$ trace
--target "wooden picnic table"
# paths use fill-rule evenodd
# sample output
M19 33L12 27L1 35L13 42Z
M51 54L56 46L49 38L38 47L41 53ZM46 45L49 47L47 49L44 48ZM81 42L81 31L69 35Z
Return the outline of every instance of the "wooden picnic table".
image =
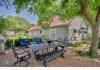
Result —
M29 45L35 53L36 52L37 52L44 49L51 48L54 46L48 45L48 43L42 43L40 44L33 44Z
M56 43L49 44L47 43L33 44L29 45L29 48L30 46L32 50L33 50L35 58L37 59L35 60L39 59L43 59L45 63L46 66L46 62L47 63L50 56L50 59L53 57L62 55L63 57L63 53L64 49L63 50L64 47L62 46L65 46L63 44L59 43L56 42ZM47 53L42 57L38 54L39 52L39 51L43 50L41 51L46 50L47 50ZM48 49L51 49L49 48L53 48L53 51L51 52L49 52ZM60 51L59 49L58 51L58 46L60 48L61 47ZM63 47L63 48L62 48L62 47Z

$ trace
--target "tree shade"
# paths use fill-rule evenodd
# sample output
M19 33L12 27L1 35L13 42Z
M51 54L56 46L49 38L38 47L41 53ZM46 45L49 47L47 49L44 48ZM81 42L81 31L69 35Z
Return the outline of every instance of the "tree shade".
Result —
M91 56L95 56L97 53L98 44L99 40L99 32L100 16L100 0L14 0L13 5L15 6L16 10L17 14L18 13L24 9L26 9L28 12L37 14L38 18L39 16L40 21L48 21L48 20L53 18L55 16L59 16L64 20L71 18L78 15L83 17L88 21L90 26L91 26L92 36L92 41L90 51Z

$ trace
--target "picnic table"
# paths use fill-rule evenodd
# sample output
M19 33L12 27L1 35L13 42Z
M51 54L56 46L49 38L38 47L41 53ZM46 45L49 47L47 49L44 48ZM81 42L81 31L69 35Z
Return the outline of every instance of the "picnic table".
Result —
M32 44L28 46L31 47L32 51L33 50L35 58L37 59L35 60L39 59L43 59L44 61L44 65L47 66L47 63L49 60L50 59L53 57L62 55L63 57L64 49L63 50L64 47L65 46L58 43L54 43L50 44L46 43L43 43L39 44ZM46 50L47 50L47 52L47 53L41 56L39 53L39 51L43 50L41 51ZM49 48L53 48L52 52L49 52L48 49L51 49ZM59 51L58 48L59 48L61 47L61 49Z

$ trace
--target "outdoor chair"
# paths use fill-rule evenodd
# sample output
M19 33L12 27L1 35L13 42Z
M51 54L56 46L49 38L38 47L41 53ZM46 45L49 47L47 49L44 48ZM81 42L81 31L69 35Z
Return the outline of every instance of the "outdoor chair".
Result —
M26 63L25 66L29 65L29 63L28 59L31 58L31 54L27 51L26 51L23 49L15 49L13 46L12 48L15 58L17 58L17 62L14 63L14 66L18 65L21 66L23 61L24 62Z
M54 42L51 40L47 40L47 43L50 45L52 45L50 44Z

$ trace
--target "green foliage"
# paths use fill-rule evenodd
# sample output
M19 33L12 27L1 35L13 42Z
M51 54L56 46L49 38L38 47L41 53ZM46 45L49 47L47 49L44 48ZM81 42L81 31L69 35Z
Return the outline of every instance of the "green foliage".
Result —
M79 15L79 13L81 10L81 3L85 0L24 0L26 1L20 0L14 0L14 5L16 9L17 12L19 13L21 10L26 9L28 10L28 12L37 14L37 15L39 18L39 20L43 20L41 21L52 19L52 17L57 16L57 15L61 17L61 18L66 20L67 19L72 18L74 16ZM85 1L88 3L88 8L92 16L93 14L94 18L96 16L97 8L100 7L100 0L89 0Z
M27 39L31 42L34 42L34 39L33 38L29 38Z
M22 31L23 32L19 32L16 36L16 37L21 38L27 38L27 33L26 33Z
M11 48L13 43L14 43L15 47L20 47L20 39L23 39L21 38L16 38L14 39L10 38L12 39L7 39L5 43L6 47L7 48ZM28 42L34 42L34 38L26 38L30 41Z
M72 45L75 47L77 47L82 46L83 42L81 40L76 42Z
M39 26L41 26L44 29L48 28L50 26L48 22L43 22L41 21L41 23L38 23ZM39 21L40 22L40 21Z
M7 48L11 48L12 42L13 44L13 39L7 39L5 43L6 47Z
M10 39L14 39L23 38L27 38L27 33L26 33L23 31L18 33L14 36L9 37Z
M90 49L89 54L91 57L96 57L97 53L97 51L91 50Z
M44 41L46 39L45 35L41 35L41 37Z
M21 46L20 45L20 39L22 38L26 38L27 36L27 34L23 32L21 32L15 36L10 37L6 40L5 44L7 49L8 48L11 48L12 43L13 44L17 47Z
M25 18L16 16L15 17L13 16L8 16L7 19L8 19L10 23L10 27L9 28L10 30L14 30L16 32L27 31L27 30L31 25Z
M90 51L84 51L78 50L80 51L75 51L81 56L89 56L90 57L91 56L89 52Z
M9 26L9 21L5 18L1 16L0 17L0 33L3 31L7 30L10 25Z
M90 41L91 43L92 39L92 33L88 33L87 36L88 41Z
M36 15L40 18L38 19L44 21L52 19L52 17L57 16L59 16L64 20L68 19L81 14L85 16L85 17L89 22L90 25L93 26L92 29L95 29L95 26L99 24L96 24L95 17L96 19L96 15L98 15L97 12L99 8L100 10L100 0L14 0L14 5L17 10L15 11L19 12L24 9L26 9L29 11L27 12L38 14ZM96 51L97 50L91 47L92 48L92 52L90 52L94 54L92 55L94 55ZM95 48L95 45L94 46Z
M16 38L18 39L7 39L5 43L6 47L7 48L11 48L13 43L14 43L15 47L20 47L20 38Z
M81 40L74 43L73 46L78 47L78 46L82 46L82 44L90 44L90 40L84 39L85 40Z
M83 56L94 57L93 54L92 55L90 51L84 51L78 50L80 51L75 51L81 56ZM94 56L96 53L95 51L95 53Z
M85 39L86 40L81 40L82 42L82 44L90 44L88 43L89 41Z

